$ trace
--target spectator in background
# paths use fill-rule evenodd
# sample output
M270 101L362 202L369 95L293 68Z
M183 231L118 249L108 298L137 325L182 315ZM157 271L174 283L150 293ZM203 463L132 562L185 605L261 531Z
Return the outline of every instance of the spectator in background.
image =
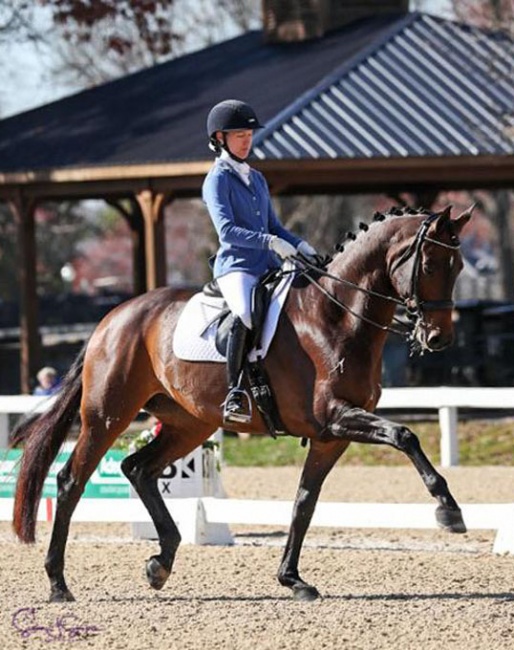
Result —
M51 367L42 367L37 374L38 385L34 388L33 395L44 396L52 395L59 391L61 384L57 371Z

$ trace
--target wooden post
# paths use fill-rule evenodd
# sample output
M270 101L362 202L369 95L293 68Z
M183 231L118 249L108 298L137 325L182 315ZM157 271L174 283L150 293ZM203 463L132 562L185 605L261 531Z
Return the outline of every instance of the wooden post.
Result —
M20 296L20 354L21 376L21 392L30 394L32 379L35 375L39 366L40 348L38 329L38 307L37 294L36 261L35 224L34 214L35 210L35 202L25 197L19 192L9 203L17 225L19 249L20 253L19 272Z
M133 265L132 263L133 288L134 295L139 295L147 291L146 280L145 234L145 225L141 209L137 200L130 198L128 207L118 200L106 200L106 202L118 211L127 222L131 230Z
M514 300L514 279L513 275L514 257L512 237L509 222L509 217L511 209L509 192L506 190L502 190L497 193L496 217L496 221L499 237L499 252L503 289L504 299L511 302Z
M164 208L169 199L169 195L162 193L158 193L148 189L136 194L136 199L141 209L144 221L145 229L146 275L146 283L147 291L166 284L166 252L165 235Z

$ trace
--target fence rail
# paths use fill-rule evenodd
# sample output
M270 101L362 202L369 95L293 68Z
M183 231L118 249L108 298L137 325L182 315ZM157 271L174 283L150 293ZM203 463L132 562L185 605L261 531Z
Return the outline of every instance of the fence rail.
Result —
M425 388L392 388L384 390L378 406L378 410L399 409L433 409L438 411L440 430L440 445L441 467L447 467L459 465L458 430L459 409L514 409L514 388L510 387L500 388L474 387L449 387L443 386Z
M277 500L245 500L209 497L195 498L165 499L165 503L176 522L185 543L229 543L226 536L220 540L216 530L209 531L209 526L226 524L289 526L292 516L293 502ZM312 526L337 528L378 529L437 529L434 505L417 503L407 504L318 502L312 521ZM498 554L514 553L514 504L502 503L485 504L461 504L464 520L469 530L496 530L492 551ZM85 499L80 500L73 517L74 522L122 522L127 523L150 522L150 516L139 499ZM38 521L52 522L55 515L56 499L46 498L40 502L37 517ZM13 498L0 499L0 521L10 521L12 516Z
M441 467L448 467L458 465L459 461L458 436L458 425L459 409L514 409L514 388L450 387L440 387L416 388L389 388L384 390L378 406L379 411L406 409L425 409L438 411L439 422L441 434L440 439ZM54 398L46 398L24 395L0 396L0 448L5 448L8 442L9 414L21 414L33 411L42 412L51 404Z

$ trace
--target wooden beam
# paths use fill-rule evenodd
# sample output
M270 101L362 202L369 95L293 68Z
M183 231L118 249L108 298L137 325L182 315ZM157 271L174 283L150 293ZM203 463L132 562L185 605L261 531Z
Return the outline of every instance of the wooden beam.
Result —
M123 218L127 221L131 231L132 249L132 260L133 292L137 295L143 293L147 290L146 279L145 232L145 225L141 209L136 199L132 197L124 202L120 200L111 200L107 199L106 202L119 212Z
M171 193L176 197L189 198L200 196L204 176L163 178L157 177L147 177L136 179L118 179L91 181L74 181L54 183L50 181L46 183L17 183L9 185L0 185L0 199L6 199L21 187L27 196L35 197L39 200L59 201L64 200L97 199L104 199L108 197L112 199L126 198L144 190L148 188L150 182L153 189L158 192Z
M117 165L64 168L15 172L0 173L0 184L46 184L50 183L54 184L76 182L84 183L97 181L126 179L171 178L190 177L195 176L204 177L212 165L212 161L206 160L204 161L156 163L150 164Z
M257 161L254 166L264 173L268 182L274 189L281 188L280 194L315 194L386 193L408 191L422 192L449 189L505 189L514 187L514 156L491 156L459 157L410 158L366 159L271 160Z
M38 329L38 311L36 265L35 221L34 215L35 209L35 203L25 197L19 192L8 202L14 217L17 227L20 256L19 270L20 298L20 359L21 393L31 393L32 381L39 367L40 351L40 343Z
M166 257L164 211L164 207L170 201L171 195L155 192L149 188L136 194L135 198L142 212L145 228L146 274L146 286L148 291L166 285Z
M254 160L251 165L263 172L276 194L334 194L414 192L471 189L511 189L514 185L514 156L471 156L402 158L270 160ZM208 160L194 163L172 163L120 166L38 172L0 174L0 198L6 199L22 187L25 196L40 200L44 199L113 198L126 197L143 192L151 185L154 192L187 198L199 196L204 178L212 163Z

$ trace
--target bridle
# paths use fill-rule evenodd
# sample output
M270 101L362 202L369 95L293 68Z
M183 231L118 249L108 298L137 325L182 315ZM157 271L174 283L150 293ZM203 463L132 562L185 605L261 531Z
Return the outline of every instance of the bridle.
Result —
M412 344L416 343L415 331L424 323L423 315L425 311L451 309L455 306L453 300L434 300L424 301L420 299L418 289L423 244L427 242L451 250L459 250L460 244L456 235L451 235L456 243L448 244L426 236L430 225L438 218L439 214L432 214L422 222L412 243L393 265L389 272L389 276L414 256L412 271L410 281L409 295L405 298L399 299L360 286L348 280L335 276L319 266L310 262L306 257L301 255L297 257L304 267L302 275L332 302L342 309L350 313L361 320L381 329L407 338ZM371 296L379 298L405 308L408 318L410 322L408 328L400 329L378 323L364 315L356 312L337 298L320 284L316 278L311 275L310 271ZM325 267L329 260L324 260ZM400 322L397 318L393 318L396 322Z
M453 309L454 305L453 300L436 300L424 301L420 300L418 292L418 280L422 254L422 247L425 242L429 242L442 247L453 250L457 250L460 246L458 239L454 236L456 240L456 244L448 244L426 236L430 225L438 218L439 214L433 214L426 218L422 223L412 244L395 263L391 269L390 274L394 273L400 266L406 262L414 255L414 261L411 276L409 297L405 300L405 305L409 313L417 314L422 317L423 311L431 311L449 309Z

